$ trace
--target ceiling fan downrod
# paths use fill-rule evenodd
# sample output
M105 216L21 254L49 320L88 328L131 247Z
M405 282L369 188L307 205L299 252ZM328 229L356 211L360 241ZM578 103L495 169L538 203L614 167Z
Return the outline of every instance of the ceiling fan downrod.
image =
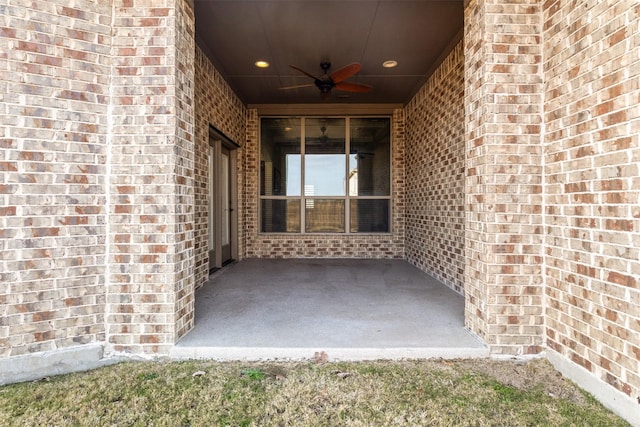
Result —
M328 74L328 70L331 66L331 63L328 61L325 61L321 62L320 66L323 71L325 75Z

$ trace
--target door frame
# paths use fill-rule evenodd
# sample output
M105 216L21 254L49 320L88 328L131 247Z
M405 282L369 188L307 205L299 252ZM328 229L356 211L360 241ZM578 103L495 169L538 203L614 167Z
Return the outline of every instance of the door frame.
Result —
M209 149L213 156L213 161L208 161L208 196L210 200L207 207L207 231L209 266L209 271L220 268L227 262L238 259L238 173L237 150L240 146L214 127L209 126ZM213 179L215 174L219 173L223 147L229 151L229 207L231 211L229 217L230 249L230 260L222 260L222 223L221 219L224 214L224 206L222 206L222 192L218 189L211 188L220 183L220 179ZM213 242L213 249L208 245ZM213 239L211 234L213 231Z

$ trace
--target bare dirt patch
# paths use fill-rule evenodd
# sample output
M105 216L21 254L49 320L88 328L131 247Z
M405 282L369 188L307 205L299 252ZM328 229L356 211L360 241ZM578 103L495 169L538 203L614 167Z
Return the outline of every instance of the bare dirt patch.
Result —
M468 359L455 362L461 366L482 373L494 378L501 383L522 390L540 390L551 397L555 398L566 399L581 405L586 403L584 392L560 373L547 361L543 359L537 359L526 361L515 360L509 361L502 361L483 359Z

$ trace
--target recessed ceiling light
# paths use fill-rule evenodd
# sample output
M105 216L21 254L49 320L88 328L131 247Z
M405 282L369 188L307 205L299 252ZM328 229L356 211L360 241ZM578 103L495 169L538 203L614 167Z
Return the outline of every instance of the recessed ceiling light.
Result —
M398 64L398 62L394 60L386 60L388 61L384 61L382 65L386 68L392 68L397 66Z
M265 68L269 67L269 63L267 61L261 60L259 60L255 62L255 66L259 68Z

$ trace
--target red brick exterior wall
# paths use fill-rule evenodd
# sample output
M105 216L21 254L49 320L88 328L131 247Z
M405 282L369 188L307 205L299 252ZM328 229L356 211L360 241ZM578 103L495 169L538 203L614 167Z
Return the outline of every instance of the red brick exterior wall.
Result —
M164 352L193 325L193 68L194 36L193 9L181 0L126 0L111 2L81 0L68 6L58 2L40 0L4 7L0 22L0 43L2 54L3 124L0 184L1 259L0 274L0 357L6 357L103 341L111 351Z
M191 0L175 1L175 45L174 52L176 65L173 71L175 79L173 83L175 112L174 138L173 142L176 154L174 171L175 205L175 226L174 231L176 238L174 262L175 268L174 284L175 300L174 311L176 316L175 325L174 343L194 326L195 305L194 286L194 242L195 238L194 213L195 197L194 193L195 121L194 89L195 35L194 9Z
M108 276L106 315L108 350L132 352L166 352L178 338L193 326L193 173L194 163L193 120L193 75L194 29L193 10L181 0L127 0L114 9L112 50L113 54L111 123L108 194L109 199Z
M460 41L425 85L406 107L406 146L405 150L406 188L406 225L405 256L408 261L441 281L459 293L464 293L464 196L465 192L464 111L464 58L463 43Z
M195 82L196 136L195 165L195 281L196 287L202 286L207 280L209 275L208 242L208 212L209 176L208 163L209 127L213 126L237 144L244 145L246 134L247 110L205 55L200 48L196 47L194 64L196 77ZM234 151L238 157L238 188L244 188L244 157L243 148ZM238 202L239 212L244 212L244 201L242 197ZM241 247L243 240L240 236L239 241Z
M544 3L545 147L546 297L547 346L634 399L640 397L640 58L640 6L636 0L612 2L584 1L579 7L560 1L549 1Z
M69 6L43 1L4 4L0 18L0 133L0 358L105 340L105 271L108 209L105 194L108 154L108 124L111 29L111 5L89 1L79 1Z
M543 98L542 69L542 15L539 1L471 0L465 9L466 188L465 258L466 325L489 344L493 353L518 354L536 354L544 348L543 278L542 157L542 106Z
M640 37L640 7L635 0L575 2L549 1L469 0L465 8L465 37L406 108L394 111L392 123L392 233L383 235L260 235L258 228L258 113L245 108L194 43L194 11L187 0L78 0L67 5L60 1L36 0L3 6L0 18L0 124L0 358L103 342L111 352L164 353L193 326L194 288L207 280L206 216L208 127L213 125L243 147L237 150L240 257L328 257L405 258L466 296L466 326L488 343L494 354L537 354L547 347L633 399L640 397Z

